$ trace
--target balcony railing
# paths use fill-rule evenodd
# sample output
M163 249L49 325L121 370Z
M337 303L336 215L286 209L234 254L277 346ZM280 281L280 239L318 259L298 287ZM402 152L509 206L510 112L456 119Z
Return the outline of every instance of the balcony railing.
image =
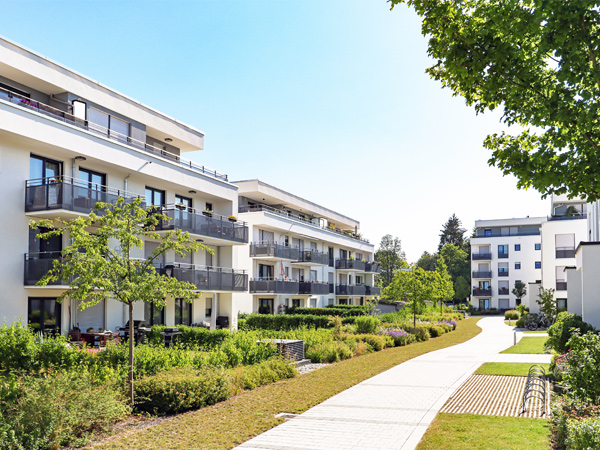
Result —
M194 234L243 243L248 243L248 227L246 223L235 219L223 216L210 212L202 212L193 208L181 207L177 205L169 205L159 208L159 212L169 217L172 220L166 221L159 221L156 230L171 230L175 228Z
M268 278L255 278L250 280L250 293L263 293L286 294L299 294L299 281Z
M575 248L571 247L557 247L556 250L556 258L574 258L575 256Z
M315 265L328 265L329 257L327 253L320 252L315 250L304 250L299 252L299 257L298 262L309 262Z
M472 274L472 278L491 278L492 276L492 272L490 271L473 271Z
M336 269L343 270L350 270L365 271L366 267L366 263L362 261L350 259L336 259Z
M171 264L163 264L156 268L159 274L175 278L180 281L188 282L196 286L199 290L218 291L226 291L243 292L248 290L248 275L242 270L209 266L204 266L182 263L175 263Z
M509 258L509 254L507 253L498 253L498 258L501 259L505 259Z
M136 198L144 197L140 195L101 185L89 183L81 180L63 176L35 179L26 181L25 194L25 212L44 211L59 209L64 209L87 214L92 211L97 202L115 203L119 197L123 197L127 203L133 202ZM140 206L145 207L145 201Z
M492 258L492 257L491 253L473 253L472 256L472 260L491 260Z
M250 245L250 257L270 257L297 261L300 256L300 251L298 247L292 247L270 242L255 242Z
M491 296L492 294L492 289L490 288L486 289L480 288L475 288L474 286L473 291L473 296Z
M508 269L500 270L499 268L498 272L498 276L501 277L508 277L509 275L509 271Z
M586 219L587 217L587 213L577 213L579 214L567 215L556 215L548 216L548 219L552 221L557 220L569 220Z
M567 289L567 282L563 280L557 280L556 283L556 290L559 291L566 291Z
M323 226L318 218L312 219L306 216L291 213L285 210L281 210L267 205L246 205L238 207L239 213L256 212L267 212L289 219L301 222L318 228L325 231L363 242L369 243L369 241L357 235L354 231L348 230L341 230L337 228L332 228L329 226Z
M24 265L24 286L35 286L41 279L53 266L53 262L61 257L61 251L55 251L53 252L45 252L29 253L25 254ZM67 285L72 280L56 280L58 281L51 282L47 285Z
M371 296L377 296L381 295L381 288L377 286L366 286L366 294L364 295Z
M106 128L102 126L89 121L75 117L72 113L72 105L66 105L67 112L31 99L10 90L0 87L0 101L5 101L22 107L29 110L52 118L102 136L137 149L150 153L157 157L170 163L223 181L228 181L228 176L187 159L183 158L178 155L131 137Z
M312 282L299 282L299 294L318 295L327 295L329 292L329 283L317 282L310 281Z
M381 271L381 264L379 263L371 262L367 262L365 268L365 272L374 273L380 273Z
M328 283L328 293L331 294L335 293L335 284L331 283Z
M363 285L336 285L336 295L357 295L361 296L370 295L378 295L376 294L367 294L367 288L373 289L372 287Z
M499 288L498 292L500 296L501 295L509 295L509 289L507 288Z

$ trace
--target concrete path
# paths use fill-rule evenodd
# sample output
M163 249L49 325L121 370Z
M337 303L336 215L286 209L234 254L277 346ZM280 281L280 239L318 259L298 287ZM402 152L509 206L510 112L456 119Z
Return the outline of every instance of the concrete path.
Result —
M242 450L407 450L415 448L428 427L446 401L477 368L482 362L550 362L550 355L497 354L513 344L514 338L512 329L505 325L501 317L487 317L478 322L483 331L476 337L464 343L420 356L397 366L352 387L314 407L302 414L248 441L236 448Z

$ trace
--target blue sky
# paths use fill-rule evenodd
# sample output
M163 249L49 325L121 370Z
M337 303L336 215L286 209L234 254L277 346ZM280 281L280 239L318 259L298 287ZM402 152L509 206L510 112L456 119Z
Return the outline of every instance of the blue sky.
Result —
M360 220L362 233L377 245L382 235L389 233L401 239L409 261L415 261L424 250L433 251L437 248L440 227L455 212L470 231L476 219L534 216L549 214L549 200L541 200L539 192L516 190L516 180L487 165L489 152L481 147L486 134L502 130L498 114L478 115L424 72L431 63L426 54L426 39L421 35L419 18L404 5L391 10L385 1L320 0L200 1L3 1L4 9L16 11L21 19L3 21L2 35L206 132L205 149L188 157L229 175L232 180L258 178Z

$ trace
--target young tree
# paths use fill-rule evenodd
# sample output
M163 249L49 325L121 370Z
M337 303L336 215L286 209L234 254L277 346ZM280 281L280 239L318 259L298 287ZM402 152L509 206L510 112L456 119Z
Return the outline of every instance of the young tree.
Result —
M443 226L442 230L440 230L440 242L438 247L438 251L448 244L452 244L459 248L463 247L465 243L464 236L466 229L462 227L462 223L455 214L453 214Z
M468 297L471 293L471 289L470 285L467 281L464 276L459 276L454 283L455 297L459 302L461 302Z
M545 289L541 287L538 295L539 299L535 301L539 306L540 312L544 314L552 322L556 316L557 312L557 306L554 297L555 290L552 288Z
M394 276L394 273L400 269L408 267L405 254L401 247L401 243L400 239L389 234L382 237L379 248L375 254L375 260L381 262L381 270L380 279L384 288L390 284Z
M466 0L391 0L392 6L407 2L423 20L422 34L429 37L428 54L435 62L427 71L432 78L440 81L456 95L462 96L477 113L503 108L502 121L509 126L516 125L516 132L489 135L483 145L493 152L489 163L516 177L520 188L533 188L544 194L566 194L585 197L590 202L600 198L598 175L600 168L600 117L598 113L600 98L600 41L597 37L600 26L600 15L597 2L588 0L566 1L562 0L544 1L528 0L512 1Z
M455 294L452 280L448 272L443 255L440 256L436 264L436 274L437 276L435 280L436 284L435 288L433 291L434 298L440 303L440 313L443 313L443 305L444 301L452 300Z
M413 311L413 319L414 325L416 328L416 313L425 307L425 301L433 297L432 292L434 288L434 284L433 279L438 276L436 272L426 271L420 268L416 267L411 270L402 270L395 273L392 281L385 289L385 297L398 301L405 299L410 303Z
M519 281L520 282L516 282L514 287L512 291L513 295L517 298L516 302L517 306L521 304L521 300L526 294L527 296L527 288L525 284Z
M426 251L424 251L417 262L416 266L428 271L434 271L436 268L436 262L439 256L436 252L432 254Z
M133 309L136 302L153 303L159 307L165 307L166 297L181 298L189 302L198 297L195 285L166 276L159 275L153 265L159 256L168 251L173 251L181 256L190 252L208 248L190 238L188 233L177 229L161 234L154 231L159 221L170 220L167 216L157 213L153 208L145 209L141 207L141 199L137 199L132 203L126 203L122 197L115 204L97 203L88 218L41 220L30 224L32 228L51 228L46 232L40 233L39 238L43 239L67 233L71 244L62 250L62 259L54 261L52 269L38 282L38 286L45 286L50 282L72 279L67 290L57 298L61 302L68 298L79 301L81 309L89 307L108 297L114 298L128 306L129 316L129 394L132 405L134 401L133 379L134 363L134 344ZM132 249L142 249L146 238L158 241L159 245L147 259L132 258Z

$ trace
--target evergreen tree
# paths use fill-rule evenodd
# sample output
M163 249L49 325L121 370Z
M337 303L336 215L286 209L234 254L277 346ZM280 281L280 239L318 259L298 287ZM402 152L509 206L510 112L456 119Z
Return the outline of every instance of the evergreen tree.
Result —
M407 267L405 252L402 251L400 239L388 234L382 237L379 248L375 254L375 260L381 263L381 271L380 278L382 282L382 287L384 288L390 284L394 276L395 272L402 268Z
M466 231L466 229L462 227L462 224L459 218L454 214L453 214L443 226L440 236L440 242L438 247L438 251L442 249L445 245L449 244L453 244L462 249L465 244L464 234Z

